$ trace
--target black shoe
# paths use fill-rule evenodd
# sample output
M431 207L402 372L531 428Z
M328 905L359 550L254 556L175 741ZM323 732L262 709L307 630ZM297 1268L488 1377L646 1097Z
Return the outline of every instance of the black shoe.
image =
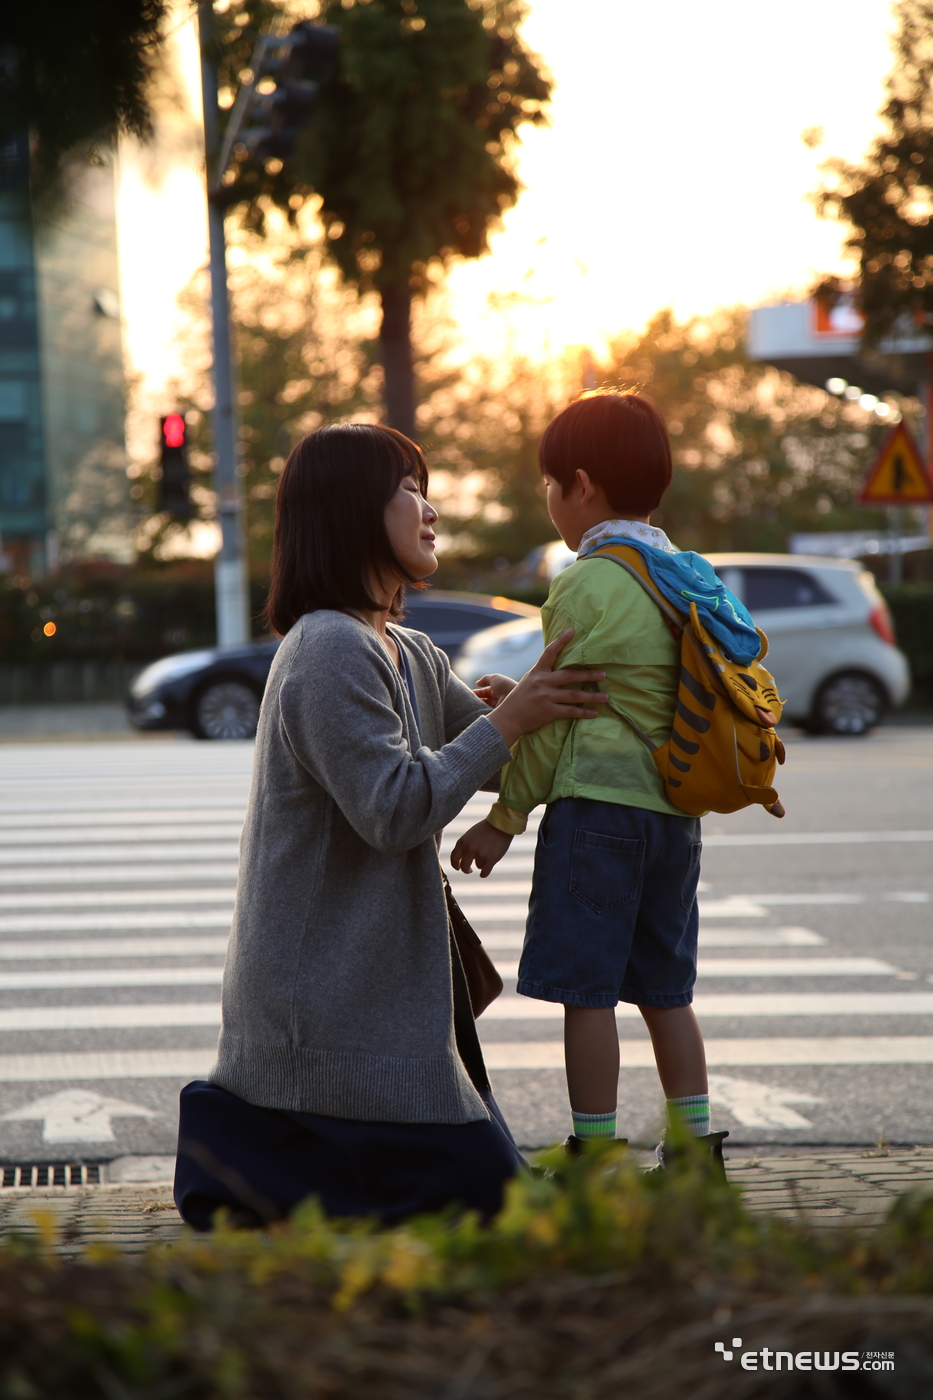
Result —
M696 1137L694 1141L705 1146L708 1150L708 1157L711 1173L724 1182L727 1180L722 1149L723 1140L729 1136L729 1131L719 1131ZM662 1133L662 1139L656 1148L657 1166L648 1170L663 1170L685 1157L684 1148L668 1145Z
M584 1139L572 1134L562 1143L567 1156L576 1157L582 1154L588 1142L612 1142L627 1146L629 1142L627 1138L594 1137L589 1139Z

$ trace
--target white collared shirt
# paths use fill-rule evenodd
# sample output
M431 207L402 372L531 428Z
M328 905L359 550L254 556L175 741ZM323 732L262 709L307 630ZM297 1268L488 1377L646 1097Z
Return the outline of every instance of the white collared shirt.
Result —
M662 529L643 522L621 519L610 519L590 528L582 537L577 553L577 559L584 557L610 538L621 535L627 535L668 553L679 553L678 547L674 546Z

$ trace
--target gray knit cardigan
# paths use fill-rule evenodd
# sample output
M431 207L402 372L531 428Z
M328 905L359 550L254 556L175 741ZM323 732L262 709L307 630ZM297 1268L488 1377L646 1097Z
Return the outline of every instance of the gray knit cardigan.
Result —
M374 630L352 616L324 609L302 617L286 635L273 662L260 714L250 795L242 839L235 916L224 972L222 1029L211 1081L255 1105L367 1121L462 1123L489 1117L456 1051L448 924L437 849L438 835L473 793L511 757L482 702L451 672L447 659L425 635L396 626L390 631L409 656L420 713L420 737L405 683Z

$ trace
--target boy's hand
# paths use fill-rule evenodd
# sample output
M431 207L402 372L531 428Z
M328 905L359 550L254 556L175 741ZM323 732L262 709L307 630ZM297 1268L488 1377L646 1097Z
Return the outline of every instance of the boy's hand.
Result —
M496 673L481 676L474 687L474 693L491 708L495 708L498 703L514 690L518 683L509 677Z
M474 860L480 877L486 877L507 852L513 838L494 827L484 819L472 827L458 840L451 853L451 866L465 873L471 873Z

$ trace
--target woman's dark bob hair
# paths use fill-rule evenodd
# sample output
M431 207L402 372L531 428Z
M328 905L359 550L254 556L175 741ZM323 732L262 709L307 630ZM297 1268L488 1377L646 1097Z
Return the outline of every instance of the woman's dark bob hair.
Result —
M400 432L390 428L366 424L327 425L299 441L287 459L277 490L271 582L264 620L274 633L284 635L302 614L319 609L351 608L373 610L380 606L369 593L373 580L386 581L401 577L414 581L396 558L386 532L384 518L387 505L406 476L414 477L424 495L428 486L428 469L420 448ZM400 611L400 591L391 607L394 616Z
M649 400L634 392L599 391L574 402L555 417L545 430L539 448L540 470L559 483L565 497L579 469L604 489L612 509L621 517L649 515L658 505L672 477L672 459L667 429L659 412Z

